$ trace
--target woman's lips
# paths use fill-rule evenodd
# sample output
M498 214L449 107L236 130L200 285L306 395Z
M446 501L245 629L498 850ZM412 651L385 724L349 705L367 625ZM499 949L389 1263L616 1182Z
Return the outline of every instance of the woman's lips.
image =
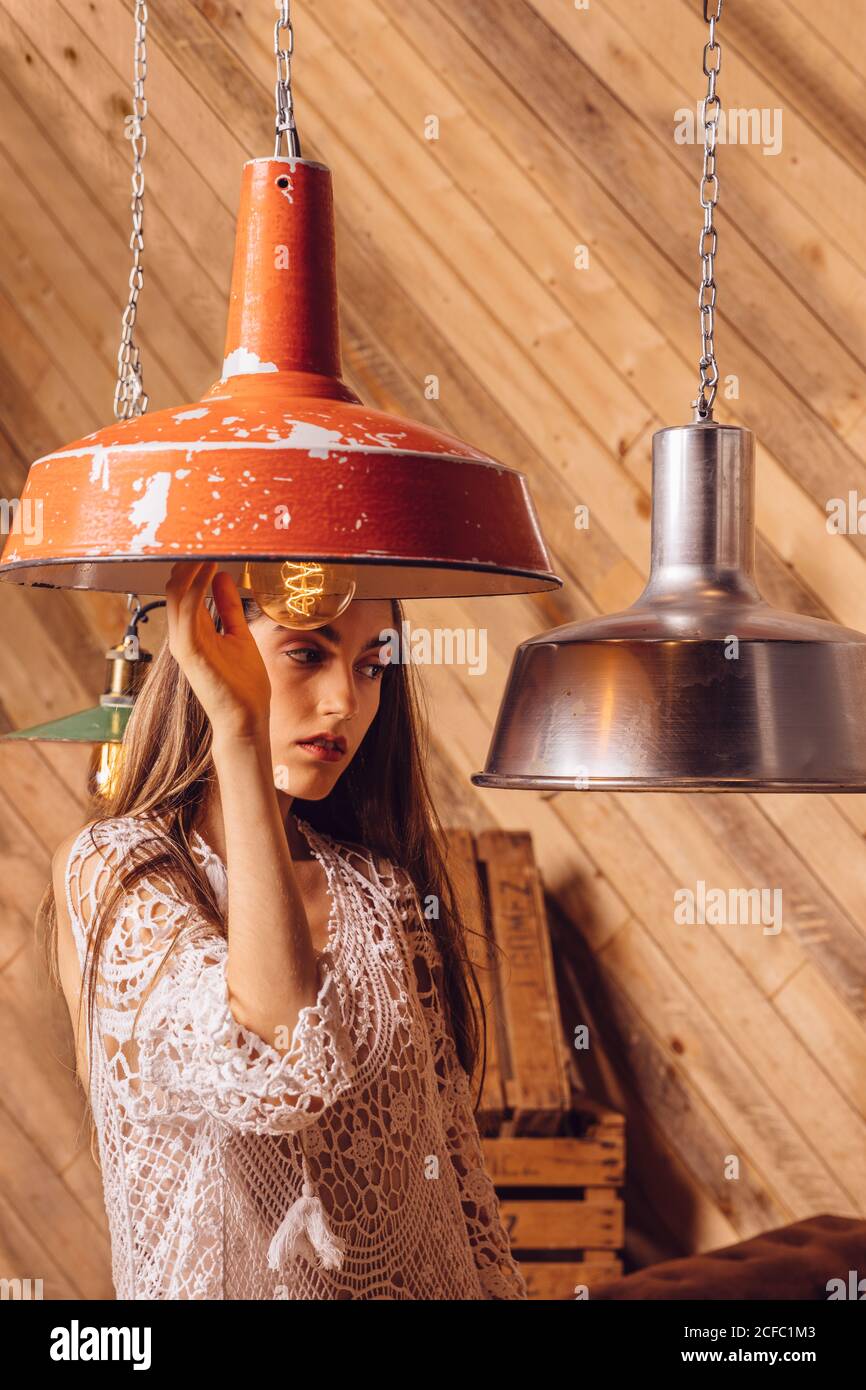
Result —
M325 746L319 743L298 741L297 746L313 757L321 761L334 762L339 761L345 754L339 747Z

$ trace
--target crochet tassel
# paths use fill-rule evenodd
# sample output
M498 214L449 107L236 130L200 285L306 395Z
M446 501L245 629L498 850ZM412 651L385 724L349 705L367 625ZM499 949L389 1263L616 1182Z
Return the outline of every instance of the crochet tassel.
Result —
M310 1181L304 1181L303 1195L294 1202L272 1238L268 1252L268 1264L271 1269L279 1270L287 1259L301 1257L326 1269L340 1268L346 1243L330 1230L322 1202L314 1193Z

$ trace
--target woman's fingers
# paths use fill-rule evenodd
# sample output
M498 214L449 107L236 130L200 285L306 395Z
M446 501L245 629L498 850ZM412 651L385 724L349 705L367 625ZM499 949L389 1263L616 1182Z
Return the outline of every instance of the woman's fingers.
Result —
M180 666L214 730L258 730L267 726L270 697L270 682L265 664L245 620L241 596L233 579L224 571L217 574L217 562L176 562L166 587L170 652ZM214 607L221 620L222 634L217 631L213 613L203 602L209 583L212 583Z
M216 562L204 562L197 566L178 599L178 622L185 626L191 634L194 630L204 606L204 599L207 588L217 567Z
M173 564L169 579L166 586L166 595L172 597L177 603L181 599L204 562L198 561L178 561Z
M202 602L209 583L218 567L217 561L207 561L197 565L195 571L191 576L179 600L181 611L185 611L191 614L199 607Z
M196 567L194 562L179 562L174 563L165 587L167 628L169 650L178 657L179 615L179 605L181 597L187 588Z
M241 597L235 582L227 572L221 571L213 577L212 591L225 635L246 636L249 630L245 617Z
M207 585L216 569L216 562L175 562L166 589L167 618L169 631L169 647L176 656L194 646L194 633L197 611L201 605Z

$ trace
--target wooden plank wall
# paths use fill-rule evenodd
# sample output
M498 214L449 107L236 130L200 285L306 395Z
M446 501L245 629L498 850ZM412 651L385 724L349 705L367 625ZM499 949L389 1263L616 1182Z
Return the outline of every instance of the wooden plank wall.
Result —
M564 589L550 596L407 605L412 622L487 627L487 674L440 666L429 669L436 784L450 822L531 830L547 887L566 1027L590 1023L591 1049L575 1055L575 1078L629 1115L629 1254L637 1262L727 1243L814 1212L866 1213L866 807L861 797L731 797L485 793L467 782L483 762L514 644L547 626L629 604L641 589L648 553L650 435L658 426L687 422L696 384L699 150L674 141L674 112L700 100L703 33L699 0L445 0L298 0L296 103L305 152L334 170L346 379L368 402L440 424L526 471ZM866 491L866 258L861 60L866 6L847 0L727 0L721 25L723 105L783 111L783 149L769 156L756 144L720 146L718 347L723 375L737 374L740 397L720 402L719 419L748 424L759 436L760 579L770 600L866 629L866 537L827 534L826 500ZM133 0L0 0L0 496L17 497L29 459L110 419L119 314L128 273L129 147L119 133L129 102ZM139 329L153 409L194 399L216 376L221 350L241 161L271 151L274 6L264 0L154 0L151 8L145 282ZM81 751L33 746L0 748L0 1271L45 1278L47 1296L111 1296L99 1182L81 1128L62 1013L38 980L30 925L56 842L83 819ZM91 704L101 687L104 649L120 636L124 598L1 588L0 728L20 727ZM712 886L781 886L785 928L775 937L750 926L675 928L672 893L701 879ZM590 528L574 529L575 506L589 507ZM145 643L156 649L164 629L155 620ZM431 374L441 381L438 401L424 395ZM439 118L438 140L424 138L428 117Z

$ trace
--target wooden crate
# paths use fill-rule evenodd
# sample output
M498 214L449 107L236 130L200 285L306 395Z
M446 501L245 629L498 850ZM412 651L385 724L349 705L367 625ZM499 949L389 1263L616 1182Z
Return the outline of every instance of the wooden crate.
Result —
M462 827L448 832L448 861L466 928L469 953L477 970L487 1009L488 1064L478 1114L486 1165L498 1192L512 1246L533 1299L570 1299L623 1273L619 1255L624 1239L624 1209L621 1194L625 1170L625 1117L578 1093L571 1084L541 882L528 832L485 831L476 837Z

